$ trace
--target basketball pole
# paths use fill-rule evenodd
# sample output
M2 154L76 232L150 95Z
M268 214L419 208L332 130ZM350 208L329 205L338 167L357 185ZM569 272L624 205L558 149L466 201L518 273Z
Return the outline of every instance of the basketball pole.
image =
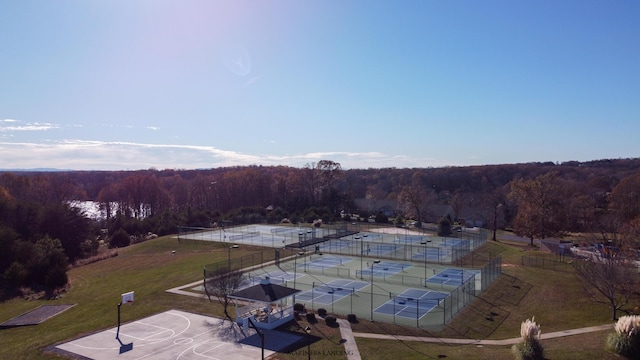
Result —
M120 310L121 308L122 302L121 302L117 304L118 312L118 326L117 328L116 339L120 340L119 339L119 333L121 322Z

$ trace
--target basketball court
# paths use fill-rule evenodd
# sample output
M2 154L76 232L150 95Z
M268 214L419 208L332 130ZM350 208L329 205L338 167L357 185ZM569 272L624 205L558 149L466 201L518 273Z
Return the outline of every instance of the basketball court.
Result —
M67 356L98 360L123 359L151 359L172 360L176 359L217 360L231 359L246 360L260 359L262 350L259 337L254 330L241 329L233 323L216 318L177 310L171 310L122 325L119 329L113 328L68 342L55 347L57 352ZM282 332L265 330L265 346L264 355L267 357L301 340L303 336Z

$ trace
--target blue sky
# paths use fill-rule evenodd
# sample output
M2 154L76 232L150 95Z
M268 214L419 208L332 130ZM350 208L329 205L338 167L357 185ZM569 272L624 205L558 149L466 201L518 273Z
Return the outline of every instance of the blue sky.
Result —
M0 0L0 168L52 168L86 170L185 169L241 165L285 165L298 167L324 159L340 162L345 168L432 167L640 157L640 1L429 1L264 0L260 1L68 0Z

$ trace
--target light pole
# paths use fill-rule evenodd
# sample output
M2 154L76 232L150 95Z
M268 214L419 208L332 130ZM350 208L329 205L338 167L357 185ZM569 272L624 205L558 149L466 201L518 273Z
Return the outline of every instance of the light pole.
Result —
M295 255L294 260L294 271L293 288L296 289L297 267L297 260L298 256L301 256L305 254L304 251L300 251ZM295 293L293 296L293 302L295 305Z
M419 243L422 245L424 245L424 280L424 286L426 286L427 268L426 262L427 252L427 242L424 240Z
M363 243L360 236L357 236L353 239L360 241L360 250L361 268L361 274L360 272L361 278L360 276L361 280L363 276L362 274L363 268Z
M370 291L371 297L371 314L370 317L372 322L373 320L373 279L374 265L380 263L380 260L376 260L378 259L374 260L371 267L370 281L371 293Z
M231 249L236 249L240 246L238 244L234 244L228 248L228 271L230 274L231 270Z
M307 336L308 358L308 360L312 359L311 358L310 349L310 336L311 328L308 326L304 329Z

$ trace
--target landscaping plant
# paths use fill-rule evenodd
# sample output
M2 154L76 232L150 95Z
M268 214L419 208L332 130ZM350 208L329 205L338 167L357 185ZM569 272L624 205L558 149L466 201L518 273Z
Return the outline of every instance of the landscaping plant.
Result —
M543 348L539 341L541 332L539 324L535 323L534 317L530 318L521 323L521 335L522 341L512 347L512 352L517 360L540 360L544 359Z
M629 316L623 316L618 319L614 327L615 333L610 334L607 340L607 350L608 350L631 359L636 359L640 358L640 315L631 315Z

